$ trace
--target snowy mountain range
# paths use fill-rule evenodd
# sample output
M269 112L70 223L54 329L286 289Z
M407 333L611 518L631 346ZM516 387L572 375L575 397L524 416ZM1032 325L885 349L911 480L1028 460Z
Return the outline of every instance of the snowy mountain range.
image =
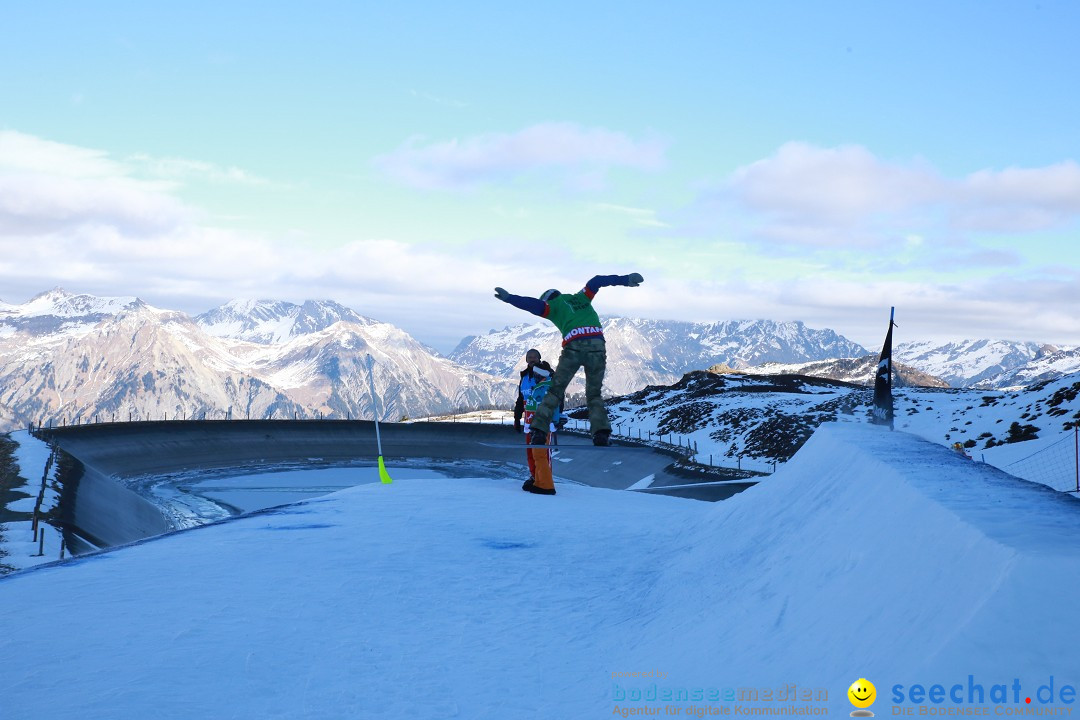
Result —
M754 374L797 373L863 384L871 383L878 352L871 352L831 330L814 330L799 322L777 322L765 320L698 323L611 317L603 319L609 358L604 388L612 394L630 393L649 384L673 384L686 373L719 365ZM979 389L1010 389L1080 371L1080 349L1039 343L984 339L943 343L921 342L898 343L893 349L899 383L934 387L971 387ZM536 347L546 359L557 359L561 343L557 330L549 324L520 324L465 338L448 357L461 364L498 376L512 377L524 367L524 351ZM570 391L582 392L583 386L579 378Z
M402 330L331 301L233 301L197 316L156 308L134 297L102 298L55 289L20 305L0 303L0 431L35 421L82 422L94 420L199 417L372 417L373 411L363 358L373 354L381 417L388 420L443 414L479 407L511 407L525 350L534 347L554 363L561 347L557 331L549 324L521 324L465 339L445 358ZM624 396L648 386L672 385L689 372L722 365L752 373L800 373L867 385L876 355L830 330L814 330L801 323L760 320L699 323L611 317L604 320L609 353L604 393ZM985 340L945 344L909 343L896 346L897 384L940 385L933 375L960 387L1012 388L1080 371L1080 349ZM570 394L583 391L580 374Z
M856 358L848 358L789 364L771 362L742 369L742 374L761 375L794 374L834 380L860 385L869 386L875 382L879 356L875 354ZM893 387L949 387L948 382L903 363L893 362ZM730 372L733 370L725 365L718 365L708 369L714 372Z
M894 360L916 367L924 372L941 378L954 387L973 387L986 389L1018 387L1080 370L1080 357L1076 349L1037 343L981 339L947 343L909 342L897 345L894 349Z
M1068 375L1080 372L1080 348L1060 348L1044 354L1025 364L1002 373L988 381L971 385L977 388L998 388L1017 389L1053 380Z
M307 301L300 305L279 301L235 300L195 317L195 321L205 332L214 337L247 341L264 345L281 344L301 336L325 330L339 322L346 322L361 326L370 326L378 324L376 320L360 315L352 310L332 301Z
M391 420L513 402L514 386L510 381L475 372L440 357L397 327L360 316L336 303L232 303L194 319L184 314L155 308L135 298L96 298L57 290L37 296L23 306L0 305L0 419L8 428L32 421L74 422L187 417L313 417L373 417L373 407L364 360L369 352L375 359L375 386L380 399L380 417Z
M605 389L612 394L629 393L648 385L673 383L686 373L723 363L733 368L743 368L767 362L794 363L866 355L867 350L830 330L813 330L798 322L775 322L766 320L699 323L608 317L603 319L608 356ZM560 352L561 336L552 325L519 324L483 335L465 338L449 357L457 362L498 376L511 377L524 366L523 355L528 348L537 348L553 365Z

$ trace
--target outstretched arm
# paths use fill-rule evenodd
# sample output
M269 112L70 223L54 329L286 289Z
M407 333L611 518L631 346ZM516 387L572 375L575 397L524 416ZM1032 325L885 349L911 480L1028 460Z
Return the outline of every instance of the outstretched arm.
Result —
M590 298L593 298L601 287L616 286L624 286L635 287L639 285L643 282L643 277L637 273L633 273L628 275L598 275L589 280L584 289L585 294Z
M509 304L538 316L545 317L547 310L547 304L539 299L535 298L514 295L509 293L503 288L497 287L495 290L495 297Z

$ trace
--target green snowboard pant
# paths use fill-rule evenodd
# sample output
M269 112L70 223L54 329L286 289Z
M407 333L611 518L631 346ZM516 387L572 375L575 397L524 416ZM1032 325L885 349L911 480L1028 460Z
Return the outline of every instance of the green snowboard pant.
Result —
M580 368L584 367L586 394L591 433L611 429L605 405L601 395L606 363L606 346L603 338L585 338L577 340L573 340L563 347L552 381L551 386L537 410L531 424L533 428L547 429L558 408L564 399L566 388Z

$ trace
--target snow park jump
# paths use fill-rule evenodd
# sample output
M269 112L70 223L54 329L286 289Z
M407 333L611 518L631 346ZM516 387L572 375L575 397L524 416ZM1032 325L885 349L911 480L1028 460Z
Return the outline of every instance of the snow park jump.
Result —
M52 717L354 717L585 718L658 714L845 714L854 710L846 692L857 678L877 685L876 715L970 713L1067 712L1080 672L1079 635L1080 533L1076 499L1012 477L906 433L851 422L824 425L776 475L723 502L711 504L562 482L556 502L538 503L505 477L412 478L398 473L392 485L373 484L5 577L0 586L7 614L0 680L5 716L39 716L45 692ZM45 670L61 657L81 667L58 686ZM919 691L944 687L942 704ZM947 697L958 684L964 688L959 706ZM1011 688L1002 702L995 685Z

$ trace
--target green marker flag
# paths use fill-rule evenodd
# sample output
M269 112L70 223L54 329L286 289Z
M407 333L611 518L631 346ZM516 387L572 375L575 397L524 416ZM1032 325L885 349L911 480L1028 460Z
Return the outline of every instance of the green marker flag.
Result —
M386 469L382 453L381 444L381 437L379 427L379 423L378 400L375 391L373 372L374 360L370 353L366 357L369 376L369 380L372 398L378 451L378 465L380 481L384 484L388 484L393 481Z

